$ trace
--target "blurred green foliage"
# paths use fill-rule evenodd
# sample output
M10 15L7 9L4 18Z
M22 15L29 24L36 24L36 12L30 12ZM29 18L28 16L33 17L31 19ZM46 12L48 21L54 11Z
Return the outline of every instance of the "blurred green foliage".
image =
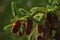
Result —
M13 19L11 6L11 2L14 2L12 1L16 2L17 6L17 8L23 8L27 10L28 11L33 7L47 7L45 6L51 7L52 6L53 7L55 4L59 6L57 7L60 7L59 4L60 6L60 1L58 0L0 0L0 40L19 40L20 38L14 35L10 32L7 32L3 30L3 27L9 24L11 19ZM52 3L53 5L53 6L51 5ZM58 10L59 12L60 10L60 9ZM1 9L1 7L2 7L2 8ZM1 10L2 10L2 11L1 12Z

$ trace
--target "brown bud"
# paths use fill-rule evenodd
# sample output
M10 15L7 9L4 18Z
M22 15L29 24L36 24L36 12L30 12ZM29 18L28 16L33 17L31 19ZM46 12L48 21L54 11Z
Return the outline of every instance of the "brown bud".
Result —
M39 34L36 38L36 40L43 40L43 37L40 35Z
M39 33L43 32L43 25L37 24L36 28L37 27L38 34Z
M25 31L28 36L31 32L33 25L33 20L31 18L27 18L27 20L25 24L25 28L26 26Z
M13 23L11 31L14 33L17 33L20 29L21 25L21 21L19 20L17 20Z

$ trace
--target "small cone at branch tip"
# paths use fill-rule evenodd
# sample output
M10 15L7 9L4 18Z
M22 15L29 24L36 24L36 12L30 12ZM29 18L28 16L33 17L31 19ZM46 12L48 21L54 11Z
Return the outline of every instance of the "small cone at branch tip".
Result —
M20 29L21 25L21 21L20 20L16 20L12 25L11 32L13 33L17 33Z
M46 21L47 25L51 24L50 28L51 26L52 28L53 29L57 29L58 27L58 15L57 17L56 13L54 13L48 12L46 17Z
M47 30L53 27L52 26L52 24L51 26L52 22L52 18L51 20L52 16L53 15L49 12L48 11L46 18L46 25L48 29ZM44 27L44 29L45 29L45 28Z
M33 25L33 20L31 18L27 18L26 22L25 23L25 31L26 35L29 35L31 33Z
M52 34L52 13L48 12L46 18L46 25L43 31L44 32L43 35L44 39L47 40L48 40L48 37L49 39ZM45 37L46 37L46 38L45 39Z
M43 37L42 36L38 34L36 37L36 40L43 40Z
M38 33L41 33L43 30L43 25L37 24L36 27Z

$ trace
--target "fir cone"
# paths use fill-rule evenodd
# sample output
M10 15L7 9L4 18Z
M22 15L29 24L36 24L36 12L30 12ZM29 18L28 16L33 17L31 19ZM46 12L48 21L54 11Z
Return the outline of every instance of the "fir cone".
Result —
M28 36L31 32L33 25L33 20L31 18L27 18L27 20L25 24L25 31Z
M46 18L46 24L48 25L52 25L49 27L52 27L52 29L57 29L58 27L58 16L54 13L48 12Z
M13 24L12 27L11 31L13 32L11 33L17 33L20 29L21 25L21 21L20 20L16 20Z

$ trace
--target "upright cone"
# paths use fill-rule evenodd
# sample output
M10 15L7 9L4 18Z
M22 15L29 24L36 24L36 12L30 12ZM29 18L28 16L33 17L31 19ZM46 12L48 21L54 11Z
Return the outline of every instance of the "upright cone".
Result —
M28 36L31 32L33 25L33 20L31 18L27 18L25 25L25 31Z
M49 39L52 33L52 14L49 12L48 11L46 18L46 24L43 31L43 38L44 40L48 40L48 37Z
M11 29L12 33L17 33L20 29L21 25L21 21L20 20L16 20L13 24Z

